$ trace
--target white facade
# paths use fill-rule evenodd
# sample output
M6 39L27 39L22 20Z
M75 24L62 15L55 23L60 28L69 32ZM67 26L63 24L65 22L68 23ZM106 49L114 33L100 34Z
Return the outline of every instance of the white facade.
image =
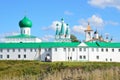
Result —
M10 49L0 49L0 60L40 60L40 50L39 49L31 48L19 48L15 49L17 48L14 48Z
M98 62L120 62L120 48L105 48L101 47L103 48L98 47L100 48L93 47L83 46L80 46L76 47L70 47L72 48L65 47L51 48L51 51L46 52L42 53L41 51L41 60L44 61L45 61L45 57L48 53L49 55L50 53L51 61L82 61L89 62L87 61Z
M31 30L28 26L28 29L26 26L25 28L21 28L21 34L30 35L31 35Z

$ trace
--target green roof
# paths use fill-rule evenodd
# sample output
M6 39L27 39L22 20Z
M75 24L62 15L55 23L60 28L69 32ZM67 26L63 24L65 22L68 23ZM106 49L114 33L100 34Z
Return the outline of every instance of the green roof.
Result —
M21 35L10 36L4 37L7 38L37 38L34 36L23 34L19 34Z
M112 47L119 48L120 47L120 43L116 43L108 42L86 42L86 44L90 47L107 47L114 48Z
M59 47L78 47L76 46L80 44L77 42L42 42L40 43L0 43L0 48L46 48Z
M0 48L53 48L56 47L54 48L61 47L79 47L77 46L81 43L77 42L42 42L40 43L0 43ZM120 48L120 43L107 43L97 42L99 43L93 42L94 43L90 42L85 43L89 46L87 47L103 47L107 48L105 47L114 48L115 47L116 48Z

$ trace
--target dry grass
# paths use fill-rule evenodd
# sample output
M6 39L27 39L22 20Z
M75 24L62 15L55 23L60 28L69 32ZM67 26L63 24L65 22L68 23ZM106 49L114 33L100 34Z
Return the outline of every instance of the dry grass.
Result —
M0 80L120 80L120 63L109 63L93 62L56 62L48 63L37 61L0 61Z

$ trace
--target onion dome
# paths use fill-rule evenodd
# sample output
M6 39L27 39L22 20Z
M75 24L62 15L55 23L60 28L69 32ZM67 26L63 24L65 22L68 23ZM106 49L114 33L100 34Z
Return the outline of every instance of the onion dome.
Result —
M94 34L98 34L98 33L97 29L94 33Z
M20 28L25 28L26 27L31 28L32 26L32 21L30 20L25 16L22 20L20 20L19 24Z

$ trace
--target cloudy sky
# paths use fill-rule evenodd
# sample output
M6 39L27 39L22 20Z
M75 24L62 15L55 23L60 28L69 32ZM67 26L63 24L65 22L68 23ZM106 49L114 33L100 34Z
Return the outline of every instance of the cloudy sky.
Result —
M94 30L98 30L100 35L103 35L104 38L108 34L110 39L112 37L114 41L120 41L120 0L1 0L0 3L0 28L1 26L0 33L0 37L3 37L7 35L18 34L20 29L18 24L19 22L25 15L32 21L33 25L31 30L32 34L32 35L37 36L43 40L44 41L53 41L54 39L55 31L55 27L56 23L60 23L61 18L64 18L64 21L69 24L71 30L71 34L74 34L80 41L84 40L84 30L86 29L88 21L89 23L90 21L91 28Z

